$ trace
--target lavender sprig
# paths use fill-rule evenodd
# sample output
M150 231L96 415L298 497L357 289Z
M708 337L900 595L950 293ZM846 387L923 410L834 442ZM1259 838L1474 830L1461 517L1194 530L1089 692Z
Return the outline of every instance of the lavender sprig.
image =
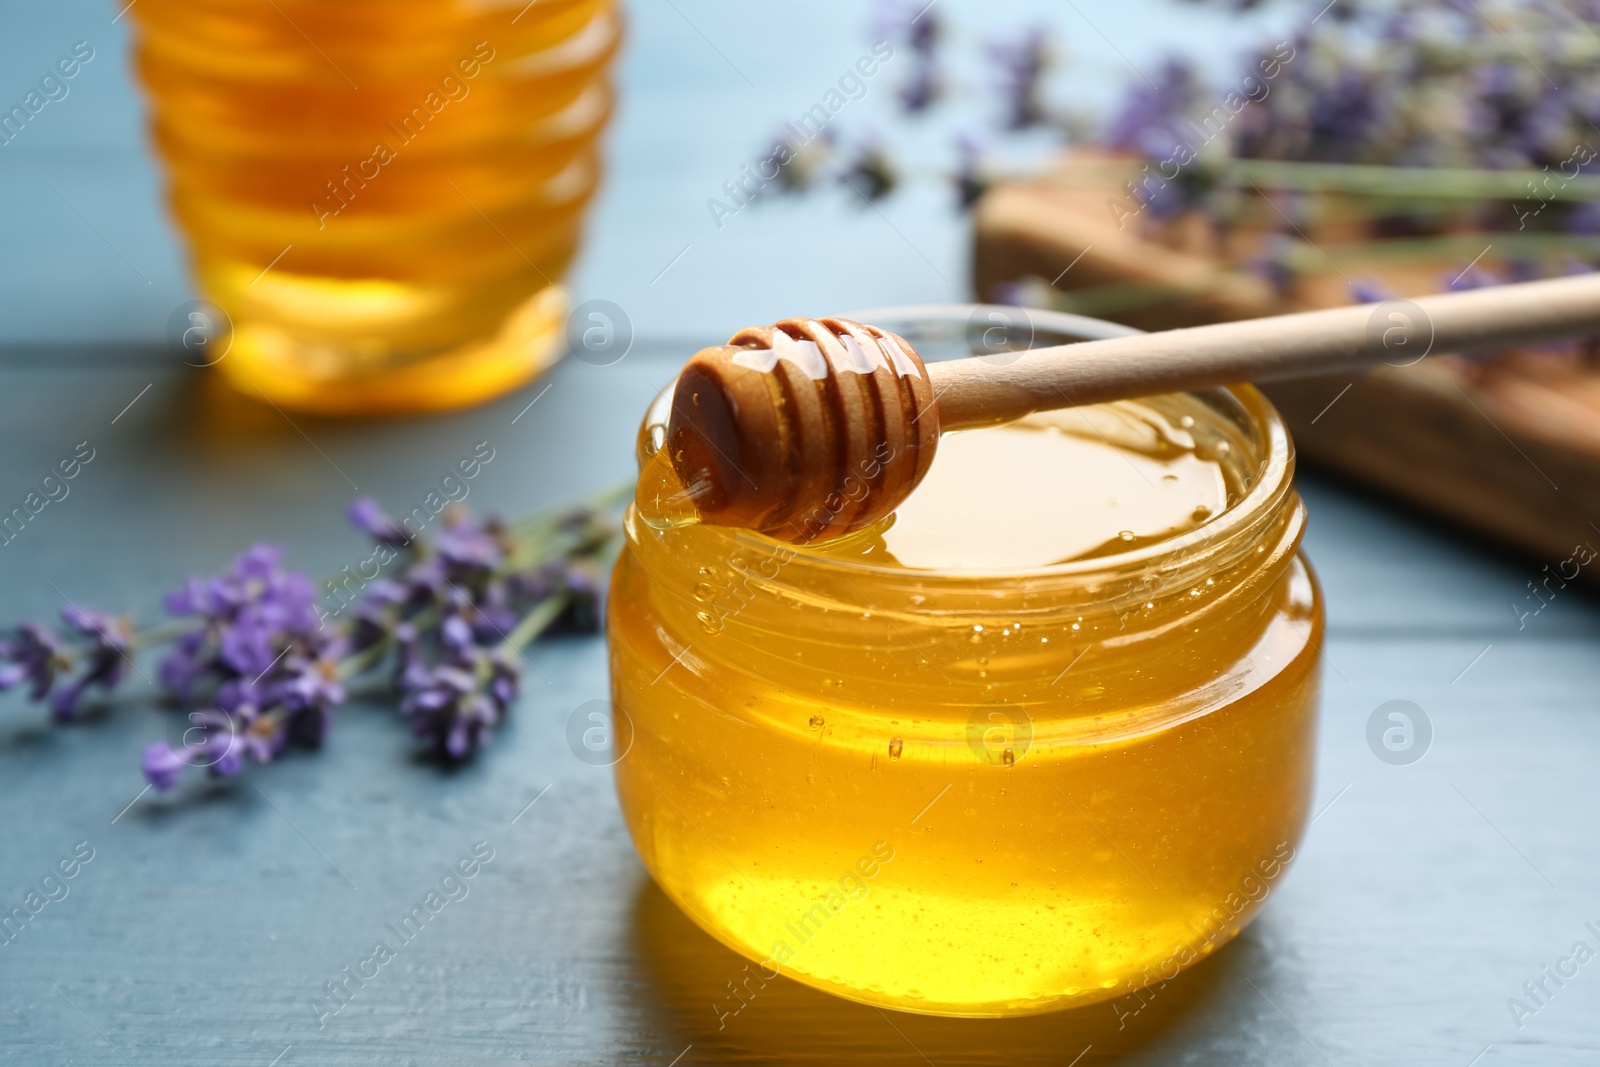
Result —
M581 506L510 527L494 519L480 521L459 505L446 511L433 538L414 537L369 498L352 503L347 517L379 546L374 558L389 572L366 583L350 613L336 616L318 605L316 587L304 573L283 569L281 548L258 543L217 576L192 577L162 600L171 621L141 629L130 620L69 604L59 632L28 621L0 641L0 691L25 686L30 701L48 701L57 720L69 720L88 691L115 692L141 649L167 646L157 668L160 689L188 725L178 740L148 744L141 755L144 775L158 791L173 787L186 770L203 769L216 778L237 775L248 762L269 763L291 748L320 748L353 681L384 678L411 730L444 760L465 760L484 746L511 710L520 689L523 647L539 636L558 631L595 632L601 620L601 576L618 537L615 508L628 494L619 488Z
M1050 60L1046 27L1036 25L1027 29L1017 39L990 41L987 53L996 65L998 86L1006 111L1006 128L1013 131L1024 130L1043 124L1049 116L1042 98L1042 79Z
M1225 243L1243 215L1259 207L1249 189L1347 192L1343 204L1370 214L1374 236L1491 231L1519 238L1545 236L1561 242L1555 258L1595 255L1587 239L1600 231L1600 160L1587 148L1600 117L1600 86L1586 42L1600 38L1600 8L1591 0L1481 0L1401 0L1383 5L1347 0L1328 9L1313 4L1297 33L1249 57L1230 79L1203 82L1193 61L1181 56L1169 60L1153 81L1135 80L1110 122L1093 131L1077 111L1048 109L1042 92L1052 53L1043 25L989 41L984 54L1002 105L994 133L1004 138L1042 128L1063 146L1087 139L1150 164L1136 190L1139 224L1159 229L1193 212ZM953 96L942 69L950 41L958 37L923 0L880 0L873 33L894 43L910 70L898 86L900 110L920 121ZM875 143L871 154L792 161L779 168L785 192L818 188L822 170L883 196L894 188L862 179L888 173L914 177L926 168L894 164L893 144ZM994 172L975 166L974 154L958 140L955 165L934 170L955 185L959 207L971 208ZM1250 268L1276 273L1281 258L1269 253ZM1257 0L1223 0L1236 11L1254 8ZM1295 276L1273 273L1273 281L1292 288Z
M869 137L859 145L838 177L840 183L852 189L864 201L870 203L891 193L899 182L898 174L881 141L875 137Z
M1289 41L1256 57L1231 85L1200 86L1186 60L1172 62L1155 90L1134 82L1121 113L1105 134L1108 146L1135 151L1154 164L1170 159L1176 146L1212 140L1199 165L1203 169L1234 160L1266 160L1305 164L1359 164L1447 170L1454 176L1475 168L1487 172L1562 170L1566 178L1598 170L1593 161L1570 162L1573 147L1589 141L1600 112L1600 98L1590 55L1568 42L1591 39L1600 25L1600 11L1585 0L1551 0L1537 4L1489 3L1476 6L1448 0L1404 0L1392 5L1341 5L1341 18L1307 26ZM1250 96L1250 103L1224 124L1214 118L1228 88ZM1539 220L1540 228L1559 231L1579 211L1560 207ZM1189 207L1208 211L1203 188L1191 186ZM1514 178L1512 198L1532 196Z
M915 114L926 111L940 99L946 87L940 61L939 46L943 31L940 14L927 0L881 0L874 21L878 37L909 49L912 69L910 75L900 86L897 94L899 103L905 112Z
M72 661L64 652L60 641L55 634L38 624L29 622L18 626L13 636L0 642L0 691L6 691L24 683L29 684L29 700L38 702L50 693L59 671L70 668Z
M969 133L961 133L956 140L958 166L952 180L960 207L964 210L970 209L986 192L992 180L987 170L981 142Z

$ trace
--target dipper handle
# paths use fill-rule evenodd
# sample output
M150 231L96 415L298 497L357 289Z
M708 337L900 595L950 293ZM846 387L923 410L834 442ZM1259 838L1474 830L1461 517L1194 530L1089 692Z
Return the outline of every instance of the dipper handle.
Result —
M1029 350L1006 362L994 356L935 363L928 368L945 431L1006 422L1036 411L1243 382L1314 376L1386 362L1403 366L1419 361L1430 352L1463 353L1512 347L1566 337L1600 335L1600 272L1561 278L1212 325Z
M927 366L905 340L882 329L841 319L794 319L741 331L728 344L701 350L679 376L665 442L670 460L705 523L748 527L796 543L835 537L878 521L893 511L918 484L930 466L940 432L998 424L1040 411L1161 393L1351 370L1384 361L1407 366L1430 354L1492 350L1567 337L1600 335L1600 272L1563 278L947 361Z

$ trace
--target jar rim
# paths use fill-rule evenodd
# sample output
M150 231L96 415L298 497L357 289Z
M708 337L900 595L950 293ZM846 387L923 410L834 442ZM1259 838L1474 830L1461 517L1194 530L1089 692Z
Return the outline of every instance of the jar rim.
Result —
M752 530L728 527L705 527L732 544L767 552L782 551L788 560L817 568L885 579L953 585L1039 579L1086 580L1101 576L1108 578L1204 554L1206 548L1245 542L1251 533L1269 524L1290 493L1294 464L1293 447L1284 420L1267 398L1252 385L1243 384L1184 394L1214 400L1206 405L1227 419L1226 406L1236 406L1249 421L1242 428L1257 434L1261 447L1251 467L1249 485L1239 499L1210 520L1190 530L1118 553L1028 567L988 568L906 568L829 554L807 545L786 543ZM1146 331L1079 315L1043 309L984 304L931 304L876 308L844 315L905 335L915 345L918 325L937 329L968 324L989 313L1023 317L1033 335L1042 329L1063 341L1086 341L1141 334ZM658 418L663 426L675 383L669 383L648 409L644 420L647 428Z

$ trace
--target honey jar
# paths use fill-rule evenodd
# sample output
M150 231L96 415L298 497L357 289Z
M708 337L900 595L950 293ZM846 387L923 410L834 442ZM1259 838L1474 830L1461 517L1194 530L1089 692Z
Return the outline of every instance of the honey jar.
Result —
M1244 386L1042 413L996 427L947 434L924 481L890 518L845 537L801 546L686 518L663 443L667 394L648 412L640 437L641 479L607 608L614 709L627 754L614 767L622 809L641 858L662 889L701 927L752 961L761 982L780 975L880 1008L958 1016L1015 1016L1110 1000L1131 1012L1157 987L1236 937L1282 880L1306 823L1313 780L1322 606L1315 577L1299 549L1306 514L1292 483L1293 449L1280 417L1255 388ZM910 340L927 360L967 354L973 307L948 306L859 315ZM1033 345L1111 336L1125 329L1058 313L1028 312Z
M173 214L188 241L195 281L212 306L177 326L187 348L190 325L229 338L201 359L244 393L287 408L337 415L394 414L465 407L518 388L562 355L569 300L562 279L578 249L584 217L601 179L600 139L613 108L609 69L622 37L622 17L613 0L284 0L142 0L118 5L137 25L136 66L148 94L153 142L164 162Z

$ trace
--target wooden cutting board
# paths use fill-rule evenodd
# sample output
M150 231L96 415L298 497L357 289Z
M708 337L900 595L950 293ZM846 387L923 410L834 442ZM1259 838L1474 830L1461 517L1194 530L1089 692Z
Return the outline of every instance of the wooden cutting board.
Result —
M1353 303L1352 283L1375 285L1402 298L1438 291L1476 257L1478 267L1495 267L1494 235L1458 228L1373 242L1366 226L1335 201L1307 206L1250 191L1243 225L1222 236L1197 216L1153 226L1122 187L1133 168L1124 160L1078 153L1042 179L997 184L978 203L975 214L974 283L981 300L1053 307L1155 330ZM1530 570L1535 586L1556 574L1600 583L1600 562L1592 562L1600 545L1600 361L1593 354L1517 352L1480 361L1435 352L1408 366L1384 366L1362 375L1267 384L1263 387L1288 421L1301 458L1365 483L1530 554L1550 569ZM1252 263L1267 252L1278 228L1297 234L1291 254L1308 270L1281 294Z

